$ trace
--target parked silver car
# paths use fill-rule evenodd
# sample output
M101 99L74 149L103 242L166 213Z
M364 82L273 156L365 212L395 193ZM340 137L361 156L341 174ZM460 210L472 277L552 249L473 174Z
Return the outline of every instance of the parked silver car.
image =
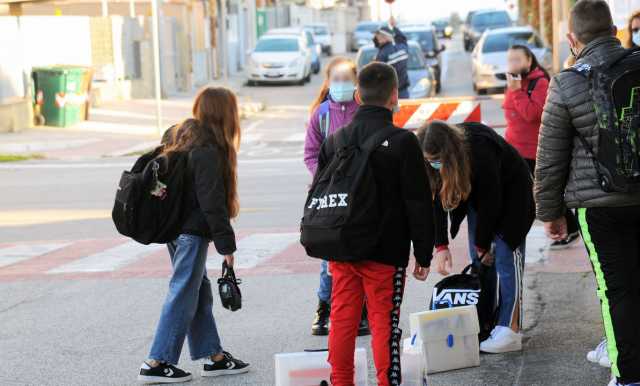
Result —
M410 99L426 98L435 96L436 92L436 81L431 69L425 60L425 56L419 44L413 41L408 41L409 53L409 58L407 66L408 74L410 82ZM374 60L379 50L372 44L361 47L356 57L356 63L359 70L367 64Z
M311 29L313 32L314 38L316 42L321 45L322 51L324 53L328 56L332 56L332 36L329 30L329 27L327 23L313 23L305 25L305 27Z
M293 82L301 85L310 80L312 69L312 55L311 50L307 45L307 40L304 34L297 35L285 34L272 34L271 33L263 36L259 39L250 57L249 65L247 69L248 84L252 85L262 82Z
M350 47L351 51L355 52L360 48L366 45L372 44L372 40L375 32L382 24L379 22L369 21L365 21L357 24L352 36Z
M506 87L507 58L507 52L510 47L515 44L527 45L533 52L541 65L546 69L550 69L552 62L552 58L550 49L544 46L543 42L535 31L530 27L510 27L492 30L487 30L481 37L472 54L472 77L474 90L479 94L484 94L489 89L502 88Z

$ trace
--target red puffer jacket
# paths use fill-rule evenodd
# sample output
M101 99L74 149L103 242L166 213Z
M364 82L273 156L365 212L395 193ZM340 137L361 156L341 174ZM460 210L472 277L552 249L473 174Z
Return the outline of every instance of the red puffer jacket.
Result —
M507 125L506 136L506 141L515 147L523 158L535 160L538 142L538 137L543 109L546 99L549 82L545 77L543 72L540 68L536 68L522 82L521 88L517 90L511 90L507 89L503 106ZM538 79L529 98L528 91L529 83L534 79Z

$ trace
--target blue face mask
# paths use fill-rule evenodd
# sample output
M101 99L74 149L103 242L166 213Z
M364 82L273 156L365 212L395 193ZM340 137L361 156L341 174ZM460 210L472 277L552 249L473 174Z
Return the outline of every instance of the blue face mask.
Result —
M640 31L636 32L635 31L632 35L632 41L636 46L640 46Z
M351 82L332 82L330 85L329 92L332 100L336 102L349 102L354 99L355 85Z
M430 164L432 168L434 168L436 170L440 170L442 166L442 165L441 161L429 161Z

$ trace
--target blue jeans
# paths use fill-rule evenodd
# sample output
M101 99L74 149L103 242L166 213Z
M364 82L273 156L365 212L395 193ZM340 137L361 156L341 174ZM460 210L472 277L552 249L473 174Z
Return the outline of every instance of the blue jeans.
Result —
M330 303L332 290L332 278L329 274L328 269L328 261L323 260L321 264L320 280L320 284L317 293L319 300L326 303Z
M208 279L205 266L209 241L194 235L181 234L175 241L167 244L171 258L173 269L173 274L170 281L169 290L161 314L150 353L148 358L170 364L177 365L185 338L187 335L191 359L196 360L223 353L212 309L213 298L210 280Z
M522 327L523 313L522 290L525 258L525 241L514 251L498 236L496 235L493 242L495 247L495 263L490 272L496 272L497 276L497 283L499 291L499 307L498 326L511 327L514 320L514 316L518 316L517 326ZM476 261L478 257L475 247L475 234L477 219L477 214L473 208L469 207L467 216L469 248L470 257L472 261Z

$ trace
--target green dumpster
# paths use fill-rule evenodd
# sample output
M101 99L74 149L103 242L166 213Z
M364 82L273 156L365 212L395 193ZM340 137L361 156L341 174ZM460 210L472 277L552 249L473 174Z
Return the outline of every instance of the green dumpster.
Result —
M36 98L46 125L50 126L65 127L71 126L86 118L86 108L88 99L89 77L90 70L86 67L72 66L53 66L49 67L34 68L32 73L36 90Z

